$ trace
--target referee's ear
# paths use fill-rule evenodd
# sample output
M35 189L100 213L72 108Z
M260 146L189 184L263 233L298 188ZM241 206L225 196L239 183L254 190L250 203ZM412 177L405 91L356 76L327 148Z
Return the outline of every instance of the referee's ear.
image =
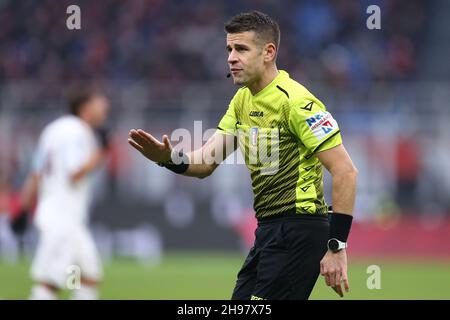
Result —
M270 42L266 44L263 52L264 56L264 61L267 62L274 62L276 61L277 53L277 48L274 43Z

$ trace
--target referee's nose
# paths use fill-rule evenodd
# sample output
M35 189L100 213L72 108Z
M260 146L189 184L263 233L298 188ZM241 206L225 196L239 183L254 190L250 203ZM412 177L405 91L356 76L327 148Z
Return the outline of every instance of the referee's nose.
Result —
M228 56L228 57L227 61L230 67L237 63L238 61L236 54L236 50L232 49Z

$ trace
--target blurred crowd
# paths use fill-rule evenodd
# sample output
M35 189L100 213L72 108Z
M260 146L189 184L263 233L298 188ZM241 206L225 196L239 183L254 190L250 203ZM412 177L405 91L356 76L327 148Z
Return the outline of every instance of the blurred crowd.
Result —
M191 128L195 119L204 121L203 129L215 128L235 89L225 78L227 72L224 23L236 13L255 9L269 13L281 26L281 38L278 65L317 94L338 119L347 145L360 172L357 206L358 218L371 218L381 211L388 211L395 206L408 213L450 213L450 171L446 159L450 156L447 102L450 97L447 82L432 92L415 79L418 74L433 3L417 0L238 0L222 1L200 0L104 0L96 1L50 0L30 1L0 0L0 199L7 189L17 192L30 165L34 145L42 127L63 111L63 90L73 82L92 80L99 82L107 89L112 104L111 127L115 141L111 164L108 169L108 194L111 206L104 220L110 220L116 203L137 202L160 207L154 211L165 211L169 220L183 213L170 208L193 208L186 215L213 213L215 220L223 221L225 212L249 211L252 195L245 168L223 167L203 184L170 175L140 158L129 149L126 140L128 129L138 127L146 128L160 136L178 128ZM69 30L66 25L67 7L76 3L81 8L81 30ZM369 5L378 5L381 10L381 30L369 30L366 26ZM175 207L167 194L185 192L184 197L177 197ZM425 117L432 125L422 125ZM140 212L134 208L126 211Z
M218 1L196 0L150 0L54 1L50 0L32 1L2 0L0 4L0 83L31 78L45 83L89 79L101 79L125 81L140 79L162 81L173 88L187 80L207 80L222 79L227 71L223 23L238 12L256 9L267 12L279 22L282 32L279 65L302 79L325 82L334 86L344 86L364 89L369 87L372 81L383 80L405 80L414 75L421 32L424 28L427 3L419 0L361 1L302 0L264 1L248 0ZM68 30L66 26L67 7L72 4L78 4L81 10L81 30ZM370 14L366 13L368 5L378 4L381 9L381 30L368 30L365 23Z

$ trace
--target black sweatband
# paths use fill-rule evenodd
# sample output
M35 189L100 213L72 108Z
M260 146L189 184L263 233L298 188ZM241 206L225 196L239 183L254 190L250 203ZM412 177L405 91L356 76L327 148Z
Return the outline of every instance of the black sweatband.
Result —
M351 228L353 217L352 215L344 214L334 212L330 214L330 239L334 238L339 240L343 242L347 242L348 236Z
M186 172L189 166L189 160L187 156L181 151L177 152L172 152L171 161L170 161L166 163L158 163L158 165L164 167L173 172L178 174L182 174Z

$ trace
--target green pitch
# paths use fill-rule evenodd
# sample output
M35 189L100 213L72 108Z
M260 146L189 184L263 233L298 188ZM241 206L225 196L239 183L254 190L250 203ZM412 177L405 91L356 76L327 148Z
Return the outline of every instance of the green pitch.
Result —
M101 288L101 299L229 299L234 285L236 274L244 259L243 255L232 253L213 254L201 253L167 253L159 264L146 264L131 260L117 259L105 264L105 278ZM344 299L450 299L450 262L375 259L350 261L349 276L351 291ZM10 265L0 261L0 299L27 299L32 280L28 277L29 259L14 265ZM323 277L320 277L310 299L341 299L329 288L324 285ZM369 265L379 265L381 273L381 289L367 289L367 280L371 275L366 272ZM69 294L65 292L61 297L66 298Z

